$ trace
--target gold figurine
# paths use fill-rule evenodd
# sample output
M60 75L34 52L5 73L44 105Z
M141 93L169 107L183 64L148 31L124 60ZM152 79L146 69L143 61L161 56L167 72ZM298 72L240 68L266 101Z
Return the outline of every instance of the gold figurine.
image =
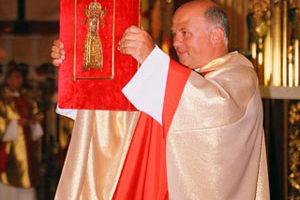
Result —
M85 11L86 18L86 22L88 26L87 36L86 37L84 47L84 70L87 70L91 68L94 68L102 70L103 64L103 53L101 40L99 34L99 24L103 26L103 21L106 10L103 10L101 4L97 2L97 0L95 0L95 1L90 3L88 7Z
M250 16L248 17L251 17L249 23L250 21L249 27L250 25L251 32L255 38L256 42L258 42L259 38L264 38L267 34L268 31L270 27L271 19L271 11L269 7L269 2L268 0L265 0L261 1L251 1L250 4Z

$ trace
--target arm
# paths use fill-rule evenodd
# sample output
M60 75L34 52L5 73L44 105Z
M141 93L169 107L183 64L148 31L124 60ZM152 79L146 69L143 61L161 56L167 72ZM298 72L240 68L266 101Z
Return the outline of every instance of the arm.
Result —
M169 56L163 52L157 47L155 47L148 57L145 59L137 72L134 76L129 82L122 90L124 94L130 101L134 106L140 110L145 112L151 116L162 125L162 116L164 99L165 95L165 91L170 60Z
M151 37L147 32L135 26L130 26L124 33L122 38L119 43L119 47L120 52L126 54L130 55L136 59L142 65L134 76L130 81L123 89L122 91L134 106L140 110L145 112L151 116L162 125L162 116L164 99L168 70L169 60L169 56L164 53L156 46L156 48Z
M64 61L65 57L65 53L64 46L62 42L58 40L55 40L53 43L51 51L52 63L56 66L58 66ZM65 116L74 120L75 120L77 114L77 110L73 109L65 109L59 108L59 107L57 104L56 113L59 114Z

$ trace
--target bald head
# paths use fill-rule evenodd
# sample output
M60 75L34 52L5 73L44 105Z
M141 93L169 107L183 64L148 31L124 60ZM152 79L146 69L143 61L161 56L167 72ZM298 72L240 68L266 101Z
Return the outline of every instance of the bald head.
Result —
M173 19L172 31L174 36L174 46L180 60L184 64L192 68L198 68L206 64L212 60L221 56L227 53L227 44L229 32L229 27L228 18L225 12L212 1L206 0L195 0L184 4L176 10Z
M205 12L210 8L218 6L213 2L208 0L193 0L195 1L190 1L180 6L176 11L174 15L175 18L177 14L178 15L181 15L187 13L189 13L196 17L204 17Z
M187 2L180 6L177 10L185 8L196 8L196 10L200 9L205 10L210 7L217 6L217 4L210 0L194 0Z
M229 20L227 15L224 10L219 7L216 3L210 0L194 0L186 3L179 7L176 11L174 16L178 13L184 13L188 12L193 13L194 16L202 17L206 19L210 24L210 26L218 26L223 29L223 30L225 34L225 38L226 42L228 41L230 30Z

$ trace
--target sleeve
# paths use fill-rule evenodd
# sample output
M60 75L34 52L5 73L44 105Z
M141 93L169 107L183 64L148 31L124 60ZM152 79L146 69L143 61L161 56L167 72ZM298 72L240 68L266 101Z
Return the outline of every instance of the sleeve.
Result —
M8 125L6 130L2 139L3 142L7 142L12 141L16 139L18 134L18 121L16 120L11 120Z
M67 109L59 108L57 104L56 111L56 113L63 116L70 118L70 119L75 120L77 115L77 110L75 109Z
M146 113L152 117L158 122L162 125L162 118L163 106L165 94L170 59L168 55L164 53L161 49L156 46L150 54L145 60L137 72L124 88L122 90L123 93L128 99L137 109Z
M186 85L185 90L181 98L181 106L179 106L177 110L180 114L173 119L178 123L174 123L173 130L179 131L186 130L194 130L216 128L230 125L237 122L239 120L245 115L249 102L254 96L257 90L257 81L255 72L249 67L242 67L225 68L212 73L205 77L193 71Z
M41 123L35 123L35 124L31 126L32 132L32 139L33 141L37 141L44 133L44 132L40 124Z
M0 100L0 141L6 142L14 140L17 136L18 123L17 119L8 119L7 108L3 100Z

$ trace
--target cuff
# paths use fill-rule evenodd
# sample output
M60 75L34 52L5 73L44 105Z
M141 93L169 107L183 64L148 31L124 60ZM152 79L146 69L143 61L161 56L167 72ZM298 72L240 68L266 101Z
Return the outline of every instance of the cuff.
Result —
M133 77L129 82L122 90L123 93L128 99L137 109L142 111L146 113L152 117L158 122L162 125L162 115L164 99L169 65L170 60L169 56L156 46L150 54L145 60L142 64L139 69Z
M57 115L58 114L72 119L75 120L77 115L77 110L75 109L67 109L59 108L57 104L56 111Z

